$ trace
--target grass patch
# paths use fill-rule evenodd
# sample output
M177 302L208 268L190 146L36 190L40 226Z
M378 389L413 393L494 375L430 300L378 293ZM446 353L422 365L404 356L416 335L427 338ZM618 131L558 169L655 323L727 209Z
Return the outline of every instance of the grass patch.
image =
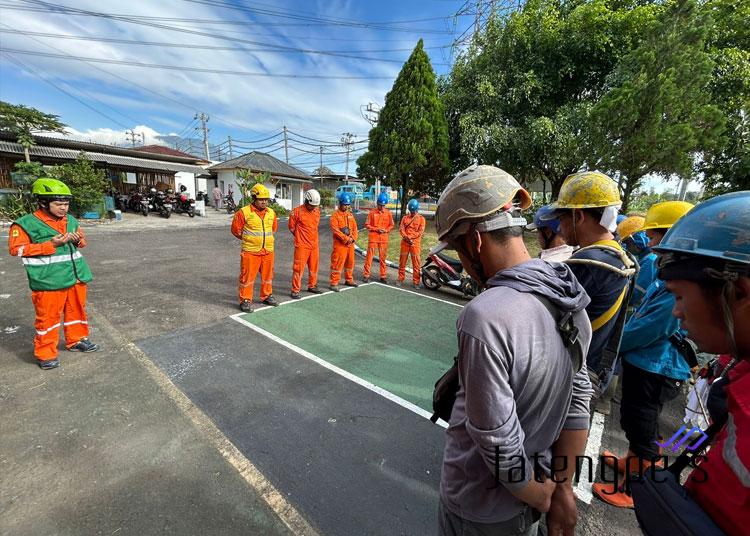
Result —
M427 220L424 234L421 243L421 259L424 261L429 251L438 241L435 229L434 220ZM389 236L388 249L388 259L398 263L400 251L400 237L397 226L396 226ZM532 258L538 257L540 251L535 232L524 231L524 241L529 252ZM368 231L364 228L359 230L359 236L357 241L357 245L366 251L368 243ZM446 254L457 258L455 252L451 250L445 250Z

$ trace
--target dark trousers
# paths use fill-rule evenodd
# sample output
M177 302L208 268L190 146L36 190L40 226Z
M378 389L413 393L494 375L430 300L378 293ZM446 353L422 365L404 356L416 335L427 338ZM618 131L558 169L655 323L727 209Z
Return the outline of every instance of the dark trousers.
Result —
M539 520L542 514L527 505L521 513L507 521L495 523L483 523L473 522L462 518L451 512L446 508L441 500L439 504L438 521L438 536L536 536L538 532Z
M662 375L653 373L623 362L622 381L622 391L620 425L624 431L631 451L638 456L649 460L660 456L659 448L655 441L659 439L658 420L664 404L673 399L679 394L682 382Z

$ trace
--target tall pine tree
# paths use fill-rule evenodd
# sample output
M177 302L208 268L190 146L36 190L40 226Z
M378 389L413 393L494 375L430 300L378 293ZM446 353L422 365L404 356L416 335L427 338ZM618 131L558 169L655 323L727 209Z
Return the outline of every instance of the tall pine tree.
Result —
M358 160L358 175L366 179L380 179L387 185L401 188L403 193L401 202L402 214L409 195L425 193L438 195L448 179L448 127L442 102L438 94L435 75L420 39L387 95L376 126L370 130L368 150Z

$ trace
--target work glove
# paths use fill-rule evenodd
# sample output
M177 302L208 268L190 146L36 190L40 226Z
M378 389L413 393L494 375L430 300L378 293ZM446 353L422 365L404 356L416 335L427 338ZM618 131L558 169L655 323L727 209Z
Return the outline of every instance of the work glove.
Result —
M350 229L347 225L347 227L340 228L340 231L344 234L348 236L350 235Z

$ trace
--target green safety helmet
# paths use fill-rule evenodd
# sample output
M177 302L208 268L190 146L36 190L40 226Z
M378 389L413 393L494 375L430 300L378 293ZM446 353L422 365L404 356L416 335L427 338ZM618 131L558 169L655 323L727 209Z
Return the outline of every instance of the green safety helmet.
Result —
M39 200L50 201L67 201L72 198L72 194L68 186L63 182L53 178L47 177L43 177L36 180L32 186L32 192Z

